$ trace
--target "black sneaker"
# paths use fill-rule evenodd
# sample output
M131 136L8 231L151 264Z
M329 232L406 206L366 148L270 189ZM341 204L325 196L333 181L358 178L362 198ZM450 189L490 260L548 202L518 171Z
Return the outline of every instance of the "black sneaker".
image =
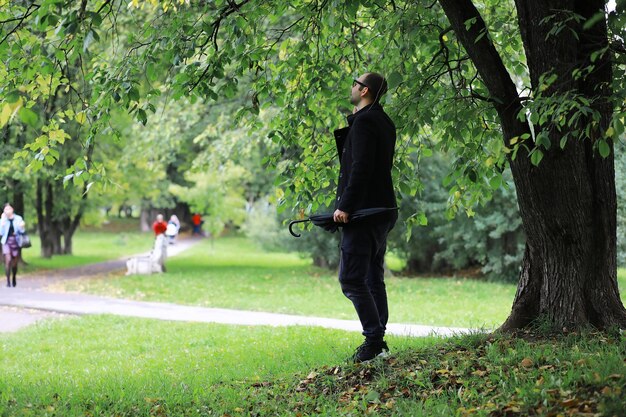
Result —
M389 354L389 350L388 346L385 341L377 341L369 339L366 339L363 344L358 347L355 352L350 359L353 363L361 363L370 361L378 357L384 357Z

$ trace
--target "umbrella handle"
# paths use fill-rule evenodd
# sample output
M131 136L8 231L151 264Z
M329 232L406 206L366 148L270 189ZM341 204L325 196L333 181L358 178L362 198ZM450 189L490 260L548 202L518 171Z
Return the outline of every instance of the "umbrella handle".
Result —
M310 219L306 219L302 220L296 220L290 221L289 226L288 226L290 234L296 238L301 237L301 234L299 234L293 231L293 229L292 229L294 225L300 223L304 223L310 221Z

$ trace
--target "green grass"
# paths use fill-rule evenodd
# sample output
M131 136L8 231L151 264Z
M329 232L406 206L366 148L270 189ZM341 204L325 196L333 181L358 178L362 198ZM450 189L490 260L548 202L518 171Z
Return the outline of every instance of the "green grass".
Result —
M379 416L549 416L566 415L622 416L626 410L624 403L626 340L624 336L600 334L571 334L554 338L511 338L502 336L472 335L447 340L429 339L388 338L394 354L389 358L364 365L347 365L344 360L360 340L358 333L303 327L273 328L179 323L105 316L91 316L46 321L13 334L0 334L0 416L126 417L137 416L264 416L268 415Z
M245 407L247 388L256 382L292 377L294 373L332 363L342 363L362 337L357 333L302 327L259 327L195 324L100 316L45 321L13 334L0 334L0 416L138 416L209 415L210 410L224 410ZM391 337L388 342L400 349L430 345L434 339L414 339Z
M41 257L40 248L40 241L36 234L32 236L33 247L23 250L22 255L29 265L23 269L24 274L42 270L50 270L68 268L100 262L149 251L153 243L153 235L148 233L132 232L109 233L98 231L77 231L73 239L73 255L57 255L47 259Z
M286 313L350 319L356 319L352 305L342 294L334 272L309 266L309 261L292 254L262 252L244 238L222 238L212 242L207 240L167 262L168 273L162 275L126 276L111 276L101 279L76 280L60 284L64 291L78 291L139 300L160 301L194 305ZM508 315L515 291L515 285L492 283L469 279L449 278L416 279L394 277L386 279L390 306L391 321L433 325L471 327L494 326L503 322Z

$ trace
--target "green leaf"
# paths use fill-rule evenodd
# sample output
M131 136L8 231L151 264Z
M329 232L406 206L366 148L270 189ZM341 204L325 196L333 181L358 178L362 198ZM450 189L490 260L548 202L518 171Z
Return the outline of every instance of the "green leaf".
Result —
M599 140L598 143L598 150L601 157L605 158L609 156L610 154L610 148L608 144L605 140Z
M535 149L531 154L531 163L536 166L538 166L541 161L542 160L544 155L542 151L538 149Z
M5 96L5 101L9 103L15 103L19 100L20 96L20 92L17 90L13 90Z
M394 71L387 77L388 89L393 89L400 85L402 81L403 77L402 76L399 72L395 71Z
M137 119L145 126L147 122L147 115L145 111L146 110L140 109L137 112Z
M605 15L604 11L598 11L598 12L588 19L587 20L583 25L583 30L587 30L594 26L597 23L604 19Z
M24 107L23 107L18 110L18 115L21 121L28 125L32 127L36 127L38 120L39 115L32 110Z
M536 145L537 147L541 146L545 148L546 150L550 149L551 143L548 134L545 132L541 132L537 135L536 140Z
M489 184L491 188L495 190L500 188L502 184L502 177L499 175L497 175L490 179Z
M128 98L131 100L135 101L139 101L140 97L138 89L136 87L132 87L128 92Z

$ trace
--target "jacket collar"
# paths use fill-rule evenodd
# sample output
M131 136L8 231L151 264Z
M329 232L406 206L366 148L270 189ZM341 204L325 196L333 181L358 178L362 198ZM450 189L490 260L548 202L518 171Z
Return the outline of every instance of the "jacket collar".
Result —
M347 120L350 127L351 126L354 120L358 115L362 114L371 110L382 111L382 106L378 103L374 103L367 105L355 113L347 116Z

